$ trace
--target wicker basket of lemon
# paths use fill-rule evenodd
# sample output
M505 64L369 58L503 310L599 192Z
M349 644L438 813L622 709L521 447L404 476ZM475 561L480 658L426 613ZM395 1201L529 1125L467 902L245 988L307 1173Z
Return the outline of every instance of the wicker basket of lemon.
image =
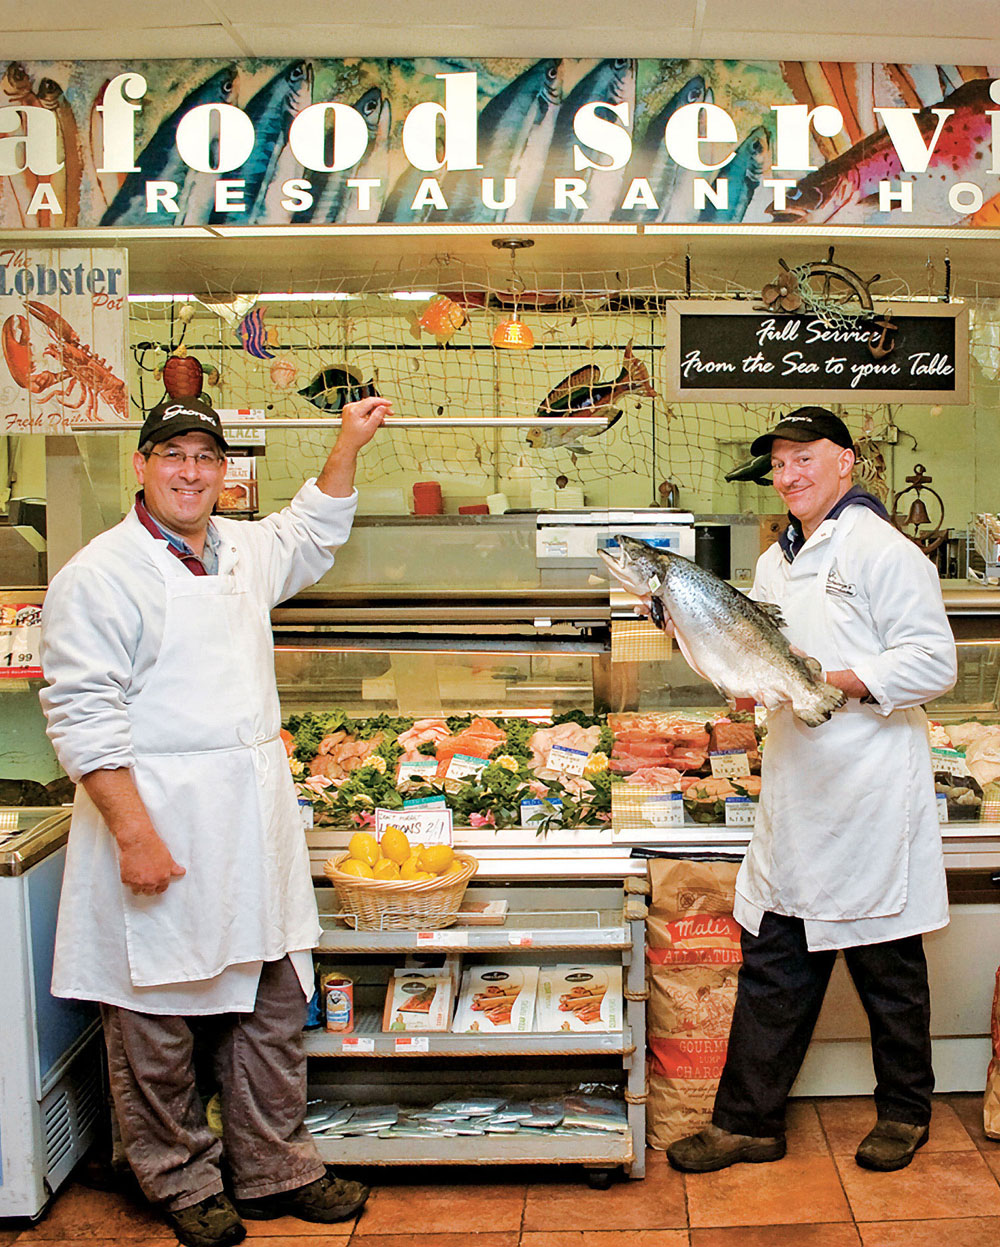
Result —
M339 909L357 930L418 930L439 929L455 922L467 885L479 865L472 856L456 853L447 845L412 845L403 830L389 826L379 840L367 832L357 832L352 836L347 853L326 861L324 870L335 890Z

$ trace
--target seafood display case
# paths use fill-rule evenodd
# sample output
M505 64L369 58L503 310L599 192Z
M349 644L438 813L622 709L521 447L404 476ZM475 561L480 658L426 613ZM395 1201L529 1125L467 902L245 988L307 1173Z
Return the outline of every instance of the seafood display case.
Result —
M278 681L286 723L304 743L298 784L332 778L351 803L317 800L308 837L316 877L331 854L343 852L370 804L396 800L393 740L416 745L425 758L449 755L440 741L462 736L495 756L511 752L510 783L544 784L569 816L525 823L495 769L466 791L442 792L454 811L454 845L481 863L474 885L502 895L543 888L552 909L578 914L602 888L642 888L648 854L742 856L749 839L747 816L729 818L729 803L752 806L759 760L747 744L750 776L719 780L707 773L706 754L718 728L731 722L745 741L753 731L753 715L734 715L678 654L613 662L615 615L607 580L586 561L559 570L556 585L536 558L540 545L535 517L506 516L434 520L434 560L416 566L400 559L399 520L362 520L334 578L274 611ZM928 707L936 732L936 771L952 911L950 927L926 938L932 983L935 1060L941 1090L979 1088L989 1052L990 1000L1000 952L1000 823L991 823L990 785L977 782L977 746L988 757L993 736L976 731L1000 724L1000 594L946 582L944 596L959 647L959 678L954 692ZM862 1094L873 1086L866 1022L846 975L839 966L796 1089L798 1094ZM640 796L612 820L611 795L628 792L643 759L626 756L645 731L646 752L683 776L683 821L664 826ZM531 739L561 723L579 728L578 748L606 755L609 770L580 777L598 781L599 799L585 801L544 765ZM338 923L324 888L325 953L336 952L338 965L370 945ZM505 1053L482 1037L475 1081L496 1087L524 1056ZM414 1069L414 1086L430 1084L468 1059L454 1036L432 1039L424 1056L443 1063L434 1075ZM299 737L309 717L334 713L327 755L316 724ZM347 1046L359 1086L375 1085L355 1047ZM325 1036L311 1042L317 1055L342 1042ZM517 948L513 929L501 928L492 937ZM389 1040L372 1036L376 1063ZM488 722L506 736L490 737Z

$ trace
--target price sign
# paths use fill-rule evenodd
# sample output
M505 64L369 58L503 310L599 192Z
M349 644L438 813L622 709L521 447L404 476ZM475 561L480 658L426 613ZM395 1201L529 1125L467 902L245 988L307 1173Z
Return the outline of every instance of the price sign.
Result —
M750 766L746 750L726 750L711 753L709 757L713 778L728 778L746 776L750 774Z
M643 801L643 816L655 826L671 826L682 825L684 821L684 810L682 794L678 793L655 794Z
M562 746L553 746L549 752L545 768L562 773L576 775L583 775L589 755L587 751L574 749Z
M455 753L448 765L445 776L446 779L457 780L468 778L476 778L488 764L488 759Z
M749 798L741 797L727 797L725 801L725 826L730 827L753 827L755 820L755 805Z
M947 796L943 793L937 793L936 798L939 824L944 824L948 823Z
M954 777L970 776L970 772L964 754L952 749L937 747L932 747L932 763L935 771L950 774Z
M421 946L442 947L468 947L468 933L463 931L447 930L436 930L434 931L421 931L416 933L417 944Z
M534 941L531 932L508 932L508 940L510 945L518 947L530 947Z
M383 833L390 825L404 832L412 843L452 845L453 841L453 820L452 811L446 808L413 806L399 810L394 810L377 807L375 811L375 836L380 839Z
M395 1039L395 1050L397 1054L402 1053L425 1053L429 1051L429 1040L427 1036L400 1036Z
M41 607L34 605L0 606L0 678L39 678L43 675L40 661Z
M345 1036L341 1041L342 1053L349 1054L359 1052L374 1052L374 1038L362 1036Z
M400 762L398 766L396 784L397 788L409 783L419 784L431 781L435 778L438 764L436 759L432 757L426 757L407 762Z

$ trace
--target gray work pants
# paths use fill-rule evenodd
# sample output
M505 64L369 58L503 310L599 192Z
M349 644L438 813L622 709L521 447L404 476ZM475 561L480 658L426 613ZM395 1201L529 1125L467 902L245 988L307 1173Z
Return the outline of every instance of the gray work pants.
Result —
M306 1109L306 1062L300 1039L306 1004L295 970L288 957L263 965L254 1011L197 1018L145 1014L102 1003L101 1009L108 1054L110 1086L125 1154L146 1197L176 1212L223 1190L220 1166L223 1145L210 1131L195 1083L194 1058L195 1034L210 1041L221 1094L224 1144L235 1196L249 1200L293 1189L324 1175L326 1169L303 1122Z

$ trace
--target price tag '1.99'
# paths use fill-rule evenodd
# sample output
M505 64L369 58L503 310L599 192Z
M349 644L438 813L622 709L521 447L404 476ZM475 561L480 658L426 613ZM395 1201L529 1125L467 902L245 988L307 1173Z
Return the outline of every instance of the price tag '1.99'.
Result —
M41 678L40 653L41 607L34 605L0 606L0 678Z

